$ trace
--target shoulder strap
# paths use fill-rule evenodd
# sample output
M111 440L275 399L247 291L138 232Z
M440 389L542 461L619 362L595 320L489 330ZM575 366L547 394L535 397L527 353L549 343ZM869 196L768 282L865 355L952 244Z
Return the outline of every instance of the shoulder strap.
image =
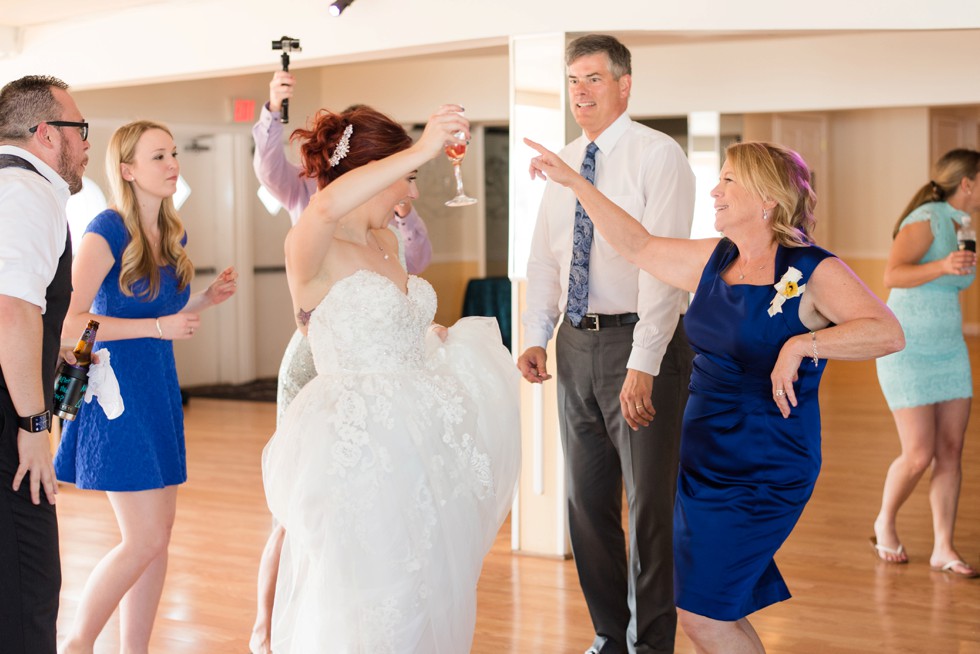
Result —
M19 168L31 171L39 175L43 178L44 176L37 170L35 166L25 159L19 156L11 154L0 154L0 169L4 168L13 167Z

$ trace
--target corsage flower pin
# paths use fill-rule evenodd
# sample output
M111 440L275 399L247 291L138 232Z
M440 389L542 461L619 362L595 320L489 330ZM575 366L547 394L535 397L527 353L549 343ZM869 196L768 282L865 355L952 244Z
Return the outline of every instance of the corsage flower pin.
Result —
M797 269L790 266L779 282L774 285L776 293L771 302L767 313L771 317L778 313L782 313L782 306L788 299L797 298L805 292L806 284L798 284L802 277L802 273Z

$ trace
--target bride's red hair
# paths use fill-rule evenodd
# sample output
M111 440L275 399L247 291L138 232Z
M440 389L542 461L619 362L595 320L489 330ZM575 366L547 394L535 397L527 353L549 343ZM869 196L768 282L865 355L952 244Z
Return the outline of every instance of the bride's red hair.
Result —
M414 143L403 127L387 116L365 105L354 105L337 114L324 109L317 113L310 129L296 129L289 139L303 141L301 151L305 175L316 179L318 188L323 188L345 172L404 150ZM349 152L333 167L329 160L334 153L348 124L354 127L348 144Z

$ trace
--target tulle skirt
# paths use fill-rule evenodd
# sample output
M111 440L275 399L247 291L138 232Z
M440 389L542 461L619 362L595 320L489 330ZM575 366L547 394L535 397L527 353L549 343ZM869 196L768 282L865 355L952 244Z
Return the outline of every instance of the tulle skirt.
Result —
M336 371L318 375L297 395L263 456L264 481L270 509L286 529L273 615L273 649L277 654L348 653L459 654L470 650L475 621L477 584L483 559L511 505L520 463L518 373L492 319L468 318L451 328L445 344L430 334L422 368L372 372Z

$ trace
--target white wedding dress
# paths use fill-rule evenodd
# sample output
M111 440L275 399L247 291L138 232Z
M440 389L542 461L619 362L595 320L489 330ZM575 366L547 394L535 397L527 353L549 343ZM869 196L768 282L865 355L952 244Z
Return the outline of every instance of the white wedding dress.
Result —
M363 269L336 283L313 313L307 330L318 374L296 397L263 454L263 475L269 507L286 530L273 613L272 650L278 654L409 654L460 654L470 651L475 621L477 584L483 559L511 505L520 464L517 371L492 318L465 318L451 328L445 344L428 330L436 308L436 295L427 281L410 275L406 295L389 278Z

